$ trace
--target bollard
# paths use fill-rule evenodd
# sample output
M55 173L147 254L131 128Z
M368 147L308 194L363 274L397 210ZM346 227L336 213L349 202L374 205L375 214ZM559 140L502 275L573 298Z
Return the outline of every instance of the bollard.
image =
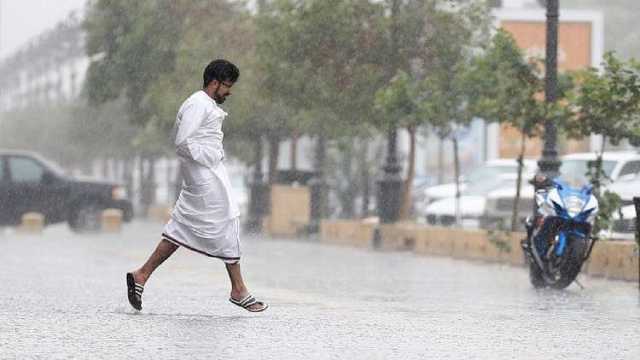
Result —
M376 249L380 249L382 246L382 238L381 231L379 226L377 226L374 228L372 241L371 243L373 248Z
M103 232L116 233L121 231L123 214L122 210L116 209L106 209L102 212L101 221L101 229Z
M635 225L635 236L636 244L638 252L638 256L640 257L640 215L639 217L640 211L640 197L633 197L633 201L635 209L636 214ZM638 270L639 280L638 285L640 290L640 261L638 261Z
M18 231L25 233L42 233L44 226L45 218L44 220L44 215L36 212L29 212L22 215L21 220L21 224Z
M148 210L147 215L150 219L164 223L168 222L171 216L172 209L170 206L160 205L151 206Z

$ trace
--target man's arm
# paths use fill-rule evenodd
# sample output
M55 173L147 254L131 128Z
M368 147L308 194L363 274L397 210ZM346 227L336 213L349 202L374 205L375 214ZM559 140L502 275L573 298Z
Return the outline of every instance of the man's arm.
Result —
M205 107L191 102L183 111L180 122L177 129L175 141L176 153L180 156L194 161L204 166L211 168L215 168L221 161L224 155L221 150L203 146L191 138L202 124L206 116L206 111Z

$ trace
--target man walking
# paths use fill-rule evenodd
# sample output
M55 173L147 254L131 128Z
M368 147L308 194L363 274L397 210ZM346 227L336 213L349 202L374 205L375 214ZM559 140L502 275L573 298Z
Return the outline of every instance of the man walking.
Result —
M180 107L174 127L174 140L184 180L180 194L168 222L165 226L160 243L143 266L135 271L126 274L129 302L137 311L142 309L142 294L145 284L155 269L176 251L181 246L204 255L221 259L225 264L231 283L230 302L252 312L264 311L269 307L266 303L258 301L250 295L243 281L239 262L241 255L239 237L239 210L231 191L231 187L227 172L223 162L224 158L222 124L227 114L219 107L231 93L231 88L239 77L239 69L227 60L213 60L205 69L203 76L203 89L191 95Z

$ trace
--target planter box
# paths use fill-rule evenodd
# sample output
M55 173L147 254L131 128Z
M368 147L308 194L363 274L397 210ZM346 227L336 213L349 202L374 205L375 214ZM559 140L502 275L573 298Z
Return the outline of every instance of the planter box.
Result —
M514 233L502 232L492 233L482 230L470 230L451 228L425 226L411 223L402 223L377 225L358 221L341 220L341 221L325 220L321 226L321 238L323 242L361 247L372 247L375 228L379 228L381 250L400 251L412 250L417 254L453 257L457 259L464 259L503 263L518 266L524 266L525 260L520 241L527 236L523 233ZM588 263L584 265L583 270L586 274L614 279L638 281L638 256L635 243L631 241L601 241L596 243Z

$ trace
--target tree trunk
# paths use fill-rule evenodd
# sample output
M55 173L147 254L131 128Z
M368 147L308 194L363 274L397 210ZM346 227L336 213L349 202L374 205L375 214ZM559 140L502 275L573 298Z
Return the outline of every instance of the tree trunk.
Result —
M404 183L403 196L399 217L400 220L407 220L410 216L412 205L412 186L415 175L415 163L416 141L416 126L413 125L406 128L408 132L410 144L408 161L407 176Z
M277 179L277 168L279 156L279 144L280 142L278 138L274 136L268 138L269 150L269 167L268 180L269 184L274 184Z
M364 140L363 144L363 148L360 154L360 163L362 193L361 216L366 218L369 214L369 210L370 204L369 200L370 194L370 171L368 163L369 144L368 140Z
M101 177L104 179L108 179L109 167L109 163L108 158L103 158L101 163L102 167L101 171L102 171Z
M519 215L519 204L521 191L521 187L523 166L523 160L526 147L526 136L524 132L522 132L520 153L517 159L518 163L517 177L516 186L516 195L513 204L511 227L511 231L514 232L517 230L517 223Z
M270 203L270 189L269 184L263 182L263 153L262 134L257 134L255 138L254 159L252 179L250 185L250 194L248 212L248 217L245 226L248 231L258 233L262 232L263 217L271 212Z
M148 160L148 164L149 168L147 180L148 192L147 197L148 195L148 204L151 205L156 203L156 190L157 184L156 177L155 166L157 159L154 157L150 157Z
M291 162L290 167L293 171L297 170L297 154L298 140L299 136L298 136L297 132L294 131L292 135L291 142L290 153L291 151L290 157L291 155Z
M130 158L126 158L124 161L124 168L123 179L126 189L127 194L130 200L133 200L134 184L133 174L134 168L134 159Z
M144 159L141 155L138 158L138 188L139 210L140 216L146 217L147 215L144 203L145 199L144 197L145 181L145 174Z
M263 147L262 136L258 134L256 141L254 151L255 149L254 156L254 162L253 183L261 183L263 180Z
M127 163L125 158L121 158L120 161L120 169L119 178L118 180L122 183L124 183L126 174L126 169Z
M346 149L342 155L342 176L344 176L347 182L345 188L341 188L340 191L341 214L341 218L350 219L354 218L355 210L355 200L358 194L358 185L355 178L357 176L357 172L354 173L354 160L357 144L354 139L354 141L347 143Z
M444 138L439 136L438 151L438 184L440 184L444 183Z
M455 222L457 226L461 226L461 216L460 199L461 195L460 188L460 175L459 164L458 145L458 141L455 135L452 138L453 143L454 157L454 167L455 191Z
M312 187L313 187L312 192L315 193L315 201L312 207L312 211L316 217L316 219L322 219L326 217L328 212L328 201L325 177L326 171L326 137L323 135L319 135L317 141L315 157L316 176L313 182Z
M146 158L142 157L140 164L140 180L141 188L140 186L141 196L141 210L145 217L148 212L149 207L155 202L155 160L151 157Z
M598 198L600 195L601 186L602 164L603 154L605 150L606 142L606 136L602 134L602 142L600 151L597 155L595 166L595 173L593 179L594 179L593 183L594 193Z

